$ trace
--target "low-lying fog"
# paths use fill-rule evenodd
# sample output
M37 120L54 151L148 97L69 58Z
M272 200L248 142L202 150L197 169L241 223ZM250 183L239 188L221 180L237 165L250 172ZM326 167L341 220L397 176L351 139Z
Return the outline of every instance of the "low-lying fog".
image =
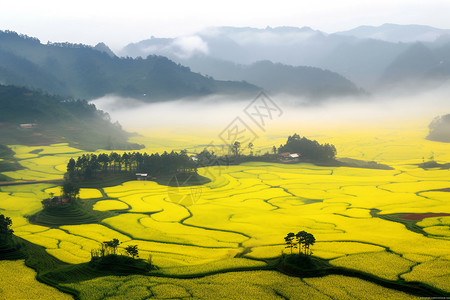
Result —
M249 113L255 113L258 108L261 115L254 115L254 118L265 122L264 126L274 126L293 127L293 131L306 124L319 127L340 125L357 126L369 125L382 127L387 124L406 123L417 121L423 122L425 127L436 116L450 113L450 88L446 87L432 92L426 92L414 95L396 95L370 96L359 98L344 98L329 99L318 104L310 104L311 100L303 99L282 95L269 95L275 106L266 99L267 105L272 108L270 117L267 110L259 100L252 102L256 98L240 99L233 99L223 96L211 96L198 99L182 99L174 101L146 104L134 99L111 96L107 96L91 101L99 108L109 113L113 121L119 121L126 130L133 131L144 131L154 128L202 128L207 129L216 128L224 128L238 116L245 122L252 122L245 112L246 106Z

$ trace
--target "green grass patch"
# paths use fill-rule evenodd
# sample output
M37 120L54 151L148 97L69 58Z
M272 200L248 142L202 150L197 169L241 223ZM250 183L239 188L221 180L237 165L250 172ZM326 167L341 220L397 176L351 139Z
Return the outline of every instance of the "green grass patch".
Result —
M36 149L29 152L29 153L34 154L38 154L44 150L40 148L41 149Z
M359 278L387 288L393 289L417 296L426 297L446 297L450 296L450 293L440 290L420 282L407 282L403 280L398 280L396 281L384 279L367 273L356 270L333 266L326 260L314 256L294 255L285 255L281 257L278 267L279 271L288 275L300 277L320 277L328 275L341 275Z
M357 159L347 158L339 158L336 160L341 163L340 166L346 167L359 168L374 169L389 170L393 170L395 169L387 165L378 163L374 161L366 161Z
M125 182L133 180L136 180L136 176L133 174L126 173L123 173L119 174L113 174L105 176L99 175L94 179L81 180L81 181L76 180L72 180L73 182L77 184L78 187L83 188L100 188L111 187L123 184Z
M0 173L0 182L5 181L13 181L16 180L10 177Z
M115 213L107 211L97 211L93 210L93 205L99 200L77 200L71 204L64 204L60 206L47 208L42 210L35 214L29 217L29 221L33 224L52 227L56 227L64 225L73 225L99 223L103 219L115 216Z
M196 173L190 174L186 174L182 173L184 174L163 175L156 177L156 182L161 185L164 185L174 187L181 187L201 185L211 182L209 178L202 176Z
M24 169L24 167L20 165L14 157L15 153L15 152L8 147L0 144L0 173L2 172L15 171L19 170ZM9 181L12 179L11 178L5 175L0 174L0 181Z
M417 233L422 234L425 236L428 236L428 233L425 232L422 227L421 227L415 224L419 221L415 220L411 220L403 219L402 216L407 215L406 213L386 214L379 214L380 210L376 209L371 209L370 213L372 217L377 217L381 219L393 222L401 223L402 224L409 230Z
M13 260L22 259L25 257L23 252L21 250L21 244L18 243L16 238L10 238L6 239L0 240L0 260Z
M441 169L450 169L450 163L446 163L442 164L437 162L433 160L429 161L418 164L419 167L425 170L428 169L438 168Z
M117 186L122 184L128 181L133 181L137 179L136 174L124 173L117 173L119 174L114 174L102 176L103 175L98 175L93 179L88 179L79 181L77 180L71 180L78 186L81 188L101 188ZM209 178L202 176L198 174L171 174L169 175L161 175L157 176L155 181L159 184L169 186L175 187L190 186L202 185L211 182Z
M150 264L142 259L134 259L128 256L111 254L103 257L96 258L91 260L89 266L96 270L105 271L109 273L122 274L138 274L147 273L155 267Z

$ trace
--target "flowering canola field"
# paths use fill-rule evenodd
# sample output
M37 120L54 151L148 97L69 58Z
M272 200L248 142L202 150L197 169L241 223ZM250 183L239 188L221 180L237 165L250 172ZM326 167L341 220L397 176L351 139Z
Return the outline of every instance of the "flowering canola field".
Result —
M450 213L450 193L439 189L450 188L450 171L438 169L424 170L416 166L431 155L439 163L450 162L450 145L423 140L424 130L374 131L367 133L330 133L319 142L331 142L337 146L339 156L376 161L391 166L395 170L385 170L339 167L321 167L310 164L245 163L237 166L199 168L199 174L211 179L211 183L195 187L167 187L148 181L131 181L115 187L82 190L81 199L95 199L94 210L116 213L97 224L70 225L51 228L30 224L26 217L42 209L40 202L50 192L57 192L54 184L38 184L0 187L0 210L13 219L15 234L31 242L45 247L50 254L65 262L78 263L90 261L90 249L97 248L102 241L118 238L122 243L119 248L137 244L142 258L152 257L153 262L164 274L177 276L208 273L225 270L265 267L267 259L279 256L284 249L283 240L286 233L304 230L313 234L318 242L312 247L313 255L329 260L331 264L361 271L389 280L419 281L440 289L450 292L450 217L442 216L425 218L416 224L422 231L413 231L399 221L388 220L382 216L397 214ZM14 146L17 156L27 169L5 174L19 180L43 180L61 178L67 159L80 155L81 151L64 145L52 145L35 155L35 147ZM276 282L280 280L298 280L312 296L330 280L342 288L322 296L339 297L349 280L358 280L340 276L330 276L318 279L288 279L267 271L248 271L252 278L267 277ZM144 281L154 295L165 295L168 289L186 297L193 294L186 291L186 285L195 285L194 281L188 283L180 279L146 279L136 275L136 281ZM113 277L92 280L70 286L87 293L95 290L105 296L97 287L106 283L144 295L148 291L131 282L133 277L125 280ZM223 274L202 278L211 286L217 285L232 275ZM393 292L376 286L375 294ZM265 287L254 285L255 294ZM289 296L289 290L280 294Z

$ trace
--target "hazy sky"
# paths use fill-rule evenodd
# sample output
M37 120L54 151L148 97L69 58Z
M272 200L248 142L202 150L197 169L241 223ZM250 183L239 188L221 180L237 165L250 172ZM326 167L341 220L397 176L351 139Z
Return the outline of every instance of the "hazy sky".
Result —
M57 42L67 41L94 45L101 41L107 43L114 51L131 42L136 42L151 36L162 37L171 37L191 34L209 26L248 26L262 28L269 26L307 26L327 32L346 30L361 25L380 25L384 23L411 24L421 24L450 29L450 0L287 0L267 1L221 0L217 1L207 0L146 1L142 0L113 1L109 0L2 0L0 7L0 30L8 29L39 38L44 44L48 41Z

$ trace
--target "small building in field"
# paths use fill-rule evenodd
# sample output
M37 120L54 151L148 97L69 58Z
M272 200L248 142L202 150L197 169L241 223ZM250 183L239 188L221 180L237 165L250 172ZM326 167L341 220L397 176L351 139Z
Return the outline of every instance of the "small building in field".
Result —
M299 153L295 153L285 152L279 154L279 161L281 162L288 163L292 163L297 162L300 160L301 154Z
M27 129L36 128L37 126L37 124L35 123L22 123L24 124L20 124L20 128L23 129Z
M144 181L148 180L148 173L136 173L137 179L139 181Z
M61 206L62 205L67 204L69 203L69 199L62 196L56 196L51 198L45 199L42 202L44 208Z

